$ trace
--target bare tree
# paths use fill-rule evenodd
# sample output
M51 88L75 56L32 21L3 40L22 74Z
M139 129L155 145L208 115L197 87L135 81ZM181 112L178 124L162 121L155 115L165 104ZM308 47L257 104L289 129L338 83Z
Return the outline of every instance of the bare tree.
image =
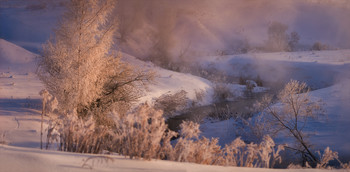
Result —
M268 118L269 123L274 126L272 132L277 133L275 132L284 131L295 139L296 143L296 147L288 147L302 154L304 164L307 162L312 165L316 165L319 161L311 150L311 144L308 143L306 139L306 134L302 131L307 125L307 121L311 118L316 118L319 113L322 109L318 102L312 102L308 94L309 91L306 84L293 80L292 79L278 95L277 97L281 104L272 105L272 96L265 96L262 101L257 104L263 109L263 114Z
M286 32L288 28L288 26L279 22L273 22L268 28L268 37L267 46L268 50L273 51L284 51L288 50L288 35Z
M288 43L290 52L291 51L296 51L297 49L297 48L300 38L299 34L296 32L291 32L289 38Z

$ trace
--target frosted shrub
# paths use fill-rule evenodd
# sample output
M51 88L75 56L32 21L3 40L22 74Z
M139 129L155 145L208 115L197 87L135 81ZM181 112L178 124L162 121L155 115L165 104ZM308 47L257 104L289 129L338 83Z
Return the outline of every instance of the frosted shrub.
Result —
M58 150L65 151L87 153L100 153L104 149L106 149L107 137L109 134L109 129L107 126L97 125L93 116L91 116L87 119L83 119L76 114L76 110L73 110L65 114L59 112L56 98L54 97L45 90L42 90L40 93L43 97L44 102L43 103L45 108L43 109L45 113L44 114L49 118L48 122L46 150L50 147L57 148Z
M341 165L341 168L346 169L350 169L350 162L346 163L342 163Z
M59 150L72 152L91 153L99 153L103 150L104 142L104 137L106 137L108 129L102 126L95 126L93 118L86 120L78 119L75 114L71 114L66 118L62 121L63 125L59 130L60 136L60 141Z
M195 123L191 121L186 121L181 124L181 136L176 144L174 148L174 160L182 162L192 162L202 164L216 164L216 161L221 152L220 146L218 144L218 140L214 139L210 140L204 137L199 139L200 130L199 129L199 124Z
M334 160L338 160L340 162L338 158L338 152L333 152L328 146L324 151L322 155L321 154L319 151L317 153L319 154L320 160L316 167L317 168L329 168L329 166L328 166L330 161Z
M258 154L261 161L260 167L265 167L267 168L272 167L274 166L276 162L281 163L282 161L282 157L278 154L285 149L285 145L278 145L276 150L275 147L276 146L273 140L270 136L266 135L265 135L262 142L260 144L258 148Z
M214 111L210 113L209 114L209 119L217 120L217 119L221 120L225 120L229 119L235 115L232 112L232 110L228 105L224 106L218 106L214 104Z
M259 145L253 143L247 144L239 138L238 138L233 141L229 145L225 145L222 152L222 159L220 165L238 166L251 167L258 167L269 168L273 167L277 160L280 164L283 158L279 155L280 151L284 150L284 145L279 145L276 150L274 141L267 134Z
M163 117L162 111L153 109L147 105L143 105L134 112L124 115L116 115L116 130L114 136L114 149L118 152L124 155L130 156L130 158L143 158L147 159L156 158L164 156L168 153L163 151L169 149L170 139L174 133L170 132L166 133L167 129L167 126Z
M322 169L331 169L335 167L333 166L331 166L330 163L332 161L336 161L339 163L339 167L337 168L348 169L349 169L349 163L343 163L339 160L338 156L338 152L332 151L328 146L323 152L323 154L320 153L320 151L317 151L317 153L319 156L319 161L316 166L315 168ZM290 168L303 168L302 166L293 164L291 164L287 167ZM307 162L304 168L312 168Z
M330 49L329 46L320 42L316 42L312 45L311 50L317 51L328 50Z
M196 148L195 146L194 139L198 139L200 132L199 128L199 124L195 123L191 121L185 121L179 126L181 127L180 134L181 137L178 140L174 148L174 155L172 160L178 161L181 162L194 162L194 153Z
M79 119L76 114L71 113L64 116L60 116L50 115L50 121L48 129L47 144L46 148L49 148L49 145L52 144L57 146L58 150L64 151L86 153L99 153L106 148L104 143L106 143L105 139L108 134L108 128L103 126L96 126L93 118L92 117L87 120Z
M172 160L183 162L191 162L203 164L217 165L234 166L255 167L259 167L270 168L274 166L275 162L281 163L282 159L280 155L279 156L280 151L285 150L283 145L276 146L273 140L268 135L264 136L260 144L256 144L252 143L248 144L239 138L236 139L229 144L222 148L218 145L218 139L213 138L211 140L205 137L199 138L200 131L199 128L199 124L191 122L185 122L181 124L181 128L180 137L174 148L174 155Z
M157 109L163 110L164 114L164 117L170 117L174 115L177 112L185 109L189 100L187 97L187 92L183 90L180 91L173 94L164 94L156 99L154 107Z

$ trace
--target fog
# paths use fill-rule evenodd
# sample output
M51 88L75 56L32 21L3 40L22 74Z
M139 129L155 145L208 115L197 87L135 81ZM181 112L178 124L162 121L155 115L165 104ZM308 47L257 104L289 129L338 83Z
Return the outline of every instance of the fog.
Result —
M160 56L174 60L181 58L187 60L200 56L207 55L234 54L241 53L243 49L247 47L253 50L264 45L267 40L267 30L272 22L279 22L288 26L287 34L295 30L300 36L300 50L307 50L317 41L324 43L335 49L340 48L350 48L350 21L348 18L350 15L350 1L342 0L338 1L306 0L288 0L280 1L258 0L181 0L173 1L151 0L144 1L134 0L120 0L116 13L119 17L120 34L118 38L119 46L121 50L138 57L151 59Z
M334 48L350 48L350 6L350 1L344 0L285 0L281 1L259 0L169 0L119 0L115 14L119 19L119 32L117 48L140 58L150 58L158 56L163 56L175 60L180 58L187 60L201 56L227 54L239 54L247 49L252 50L258 49L267 42L267 28L274 22L279 22L288 26L287 34L295 30L300 36L300 50L308 50L317 40ZM38 45L45 42L52 33L58 18L62 12L61 1L44 0L26 0L6 1L0 0L0 17L1 21L0 28L0 36L5 39L16 43L38 53Z

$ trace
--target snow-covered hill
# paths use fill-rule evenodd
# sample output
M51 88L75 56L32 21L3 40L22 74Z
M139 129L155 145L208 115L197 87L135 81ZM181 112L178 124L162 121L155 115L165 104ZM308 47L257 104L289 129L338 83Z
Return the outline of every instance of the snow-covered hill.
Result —
M42 84L38 79L34 73L36 68L35 57L38 56L14 44L0 38L0 80L2 81L0 84L0 98L40 98L38 94L39 91L44 88ZM140 103L148 101L150 104L154 99L166 93L169 94L173 94L182 90L186 91L187 95L190 100L195 100L195 92L204 91L204 96L203 101L198 103L204 105L209 104L212 100L211 98L213 93L212 88L212 83L208 80L191 75L166 70L155 66L151 63L147 63L139 60L127 54L123 54L122 60L130 64L141 68L142 69L151 69L157 74L154 82L148 86L147 90L142 98L140 99Z
M203 92L204 94L203 100L199 102L198 101L199 105L206 105L212 103L213 88L213 84L209 81L203 78L202 78L188 74L181 73L168 70L158 67L151 63L142 61L134 57L124 53L123 54L122 60L128 63L138 67L144 70L146 69L150 69L156 73L156 77L153 83L147 86L147 90L144 96L140 98L140 102L146 102L151 103L154 99L159 97L164 94L173 94L183 90L187 92L187 97L189 100L196 101L196 92Z
M35 58L37 55L30 52L16 45L6 41L7 40L0 39L0 99L19 98L24 99L29 98L33 98L35 99L40 98L38 92L44 87L41 83L37 78L35 74L36 66Z
M15 71L21 73L25 73L34 72L35 70L35 60L36 54L30 52L16 45L6 41L6 40L0 38L0 72L7 72L10 70Z
M302 81L307 83L311 88L316 89L322 88L330 86L339 81L350 78L349 71L350 73L350 50L336 50L332 51L313 51L291 52L261 53L252 53L240 55L209 57L202 58L201 66L206 69L213 69L220 72L229 77L240 77L240 76L253 78L260 76L263 81L276 84L285 84L291 79Z

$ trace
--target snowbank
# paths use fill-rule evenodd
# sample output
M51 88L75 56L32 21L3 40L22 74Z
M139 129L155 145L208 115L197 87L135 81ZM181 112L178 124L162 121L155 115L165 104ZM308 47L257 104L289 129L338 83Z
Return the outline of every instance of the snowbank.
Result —
M14 171L19 172L24 171L29 172L50 171L54 172L69 171L115 171L122 172L147 171L158 172L162 171L173 172L182 172L186 171L197 172L233 172L237 171L244 172L265 172L272 171L279 172L277 171L291 172L306 171L302 169L272 169L254 168L232 167L215 166L194 164L192 163L184 163L167 161L157 160L146 161L140 160L133 160L117 155L104 155L109 158L102 158L103 155L81 154L64 152L50 151L35 149L15 147L3 145L0 145L0 162L1 170L6 171ZM318 170L308 169L307 171L320 171ZM87 164L83 167L84 161ZM89 157L91 160L86 161Z
M140 102L146 102L151 103L157 98L164 94L173 94L183 90L187 92L187 96L189 100L196 101L196 92L204 92L204 99L198 102L201 105L207 105L212 103L213 88L213 84L209 81L203 78L202 78L188 74L181 73L168 70L158 67L149 62L146 62L139 60L132 56L128 55L124 53L122 60L127 62L144 70L148 70L150 69L156 73L155 81L151 84L147 86L147 90L144 96L140 98Z

